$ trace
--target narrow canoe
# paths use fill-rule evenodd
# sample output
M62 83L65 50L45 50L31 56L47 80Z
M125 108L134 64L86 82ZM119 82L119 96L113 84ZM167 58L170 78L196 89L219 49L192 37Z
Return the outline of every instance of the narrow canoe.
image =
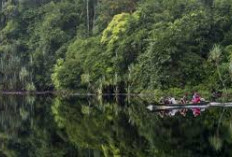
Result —
M223 103L217 102L201 102L203 103L191 104L169 104L165 105L165 104L160 105L150 104L147 106L147 109L152 110L165 110L182 109L191 109L198 108L202 109L210 107L232 107L232 102Z

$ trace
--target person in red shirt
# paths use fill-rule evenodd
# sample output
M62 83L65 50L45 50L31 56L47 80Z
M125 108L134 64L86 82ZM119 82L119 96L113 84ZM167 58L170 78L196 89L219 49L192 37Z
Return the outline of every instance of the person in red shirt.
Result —
M195 92L193 96L192 103L200 103L201 102L201 98L199 94Z

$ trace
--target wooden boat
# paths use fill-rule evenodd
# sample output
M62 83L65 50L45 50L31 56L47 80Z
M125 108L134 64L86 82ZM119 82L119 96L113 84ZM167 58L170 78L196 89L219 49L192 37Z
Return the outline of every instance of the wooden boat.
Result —
M223 103L217 102L200 102L202 103L190 104L163 104L159 105L151 104L148 105L147 108L148 109L152 111L153 110L166 110L183 109L192 109L197 108L204 109L210 107L232 107L232 102Z

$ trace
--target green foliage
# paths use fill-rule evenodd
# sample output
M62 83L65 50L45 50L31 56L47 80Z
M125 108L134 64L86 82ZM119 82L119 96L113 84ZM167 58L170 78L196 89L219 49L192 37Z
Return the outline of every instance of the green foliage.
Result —
M28 83L26 86L26 90L29 91L36 91L35 85L32 83Z
M153 91L157 89L188 89L192 87L205 86L205 90L209 90L215 87L219 89L231 86L231 66L230 62L232 35L232 27L230 18L232 15L231 0L206 0L202 1L196 0L147 0L143 1L135 0L104 0L98 1L90 0L86 1L78 0L34 1L24 0L22 1L8 1L2 3L0 13L1 18L0 45L0 76L1 90L35 90L72 89L76 90L81 88L93 92L132 92ZM216 66L212 61L218 64Z
M65 62L62 66L60 60L58 60L58 65L55 66L55 70L53 75L52 76L52 77L54 81L55 85L58 89L64 87L72 89L78 89L76 88L81 87L81 71L80 63L73 59L72 59L67 62ZM68 71L66 70L69 69Z
M219 45L214 45L212 51L211 49L209 56L210 54L209 59L209 60L216 63L217 65L219 61L222 53L222 51Z
M133 17L129 15L131 14L125 13L121 13L123 14L115 15L114 17L108 26L103 32L102 39L101 37L101 42L110 46L112 45L120 39L120 35L121 36L125 33L129 26L129 23L127 21Z
M212 136L214 137L209 138L210 143L214 148L217 152L218 151L222 148L222 142L220 138L216 136Z
M113 16L118 14L125 13L131 13L135 11L136 9L137 4L136 3L140 0L105 0L101 0L96 7L97 7L96 12L97 16L95 22L97 23L95 24L93 29L94 33L100 33L105 29L112 19Z

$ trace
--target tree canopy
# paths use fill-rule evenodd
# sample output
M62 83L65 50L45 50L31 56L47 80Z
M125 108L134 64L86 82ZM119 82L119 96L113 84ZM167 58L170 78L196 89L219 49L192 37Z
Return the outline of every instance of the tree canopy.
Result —
M27 0L20 1L16 0L2 1L0 8L0 17L1 21L0 30L0 90L7 90L60 90L64 89L79 90L84 90L92 92L122 92L126 91L141 92L148 90L176 88L203 87L209 90L213 88L219 89L231 86L231 76L230 63L232 35L231 17L232 13L232 0L147 0L143 1L139 0L38 0L31 1ZM216 65L210 61L210 52L217 44L221 51L221 56ZM215 66L220 72L222 76L219 76Z

